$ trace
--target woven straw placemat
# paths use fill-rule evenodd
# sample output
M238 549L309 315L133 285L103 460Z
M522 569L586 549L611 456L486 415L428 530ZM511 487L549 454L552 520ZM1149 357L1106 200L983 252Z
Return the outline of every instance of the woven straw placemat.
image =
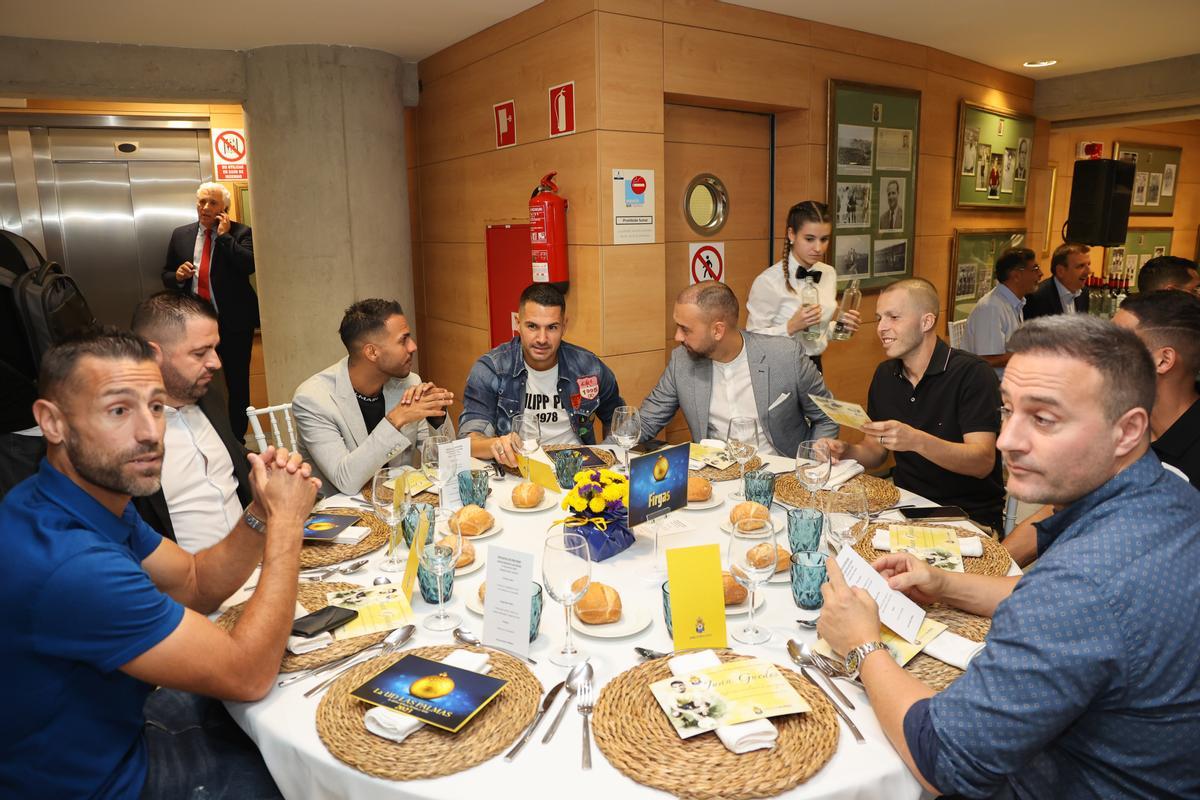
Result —
M616 462L616 458L612 453L605 449L576 445L548 445L543 447L544 452L549 455L562 449L579 447L578 448L588 450L602 461L603 461L606 467L612 467ZM501 465L502 469L509 475L521 477L518 468Z
M317 733L332 755L352 767L370 775L393 780L408 780L434 778L459 772L491 759L512 744L532 720L541 698L542 686L535 676L517 659L488 649L491 667L488 674L508 681L499 694L457 733L449 733L425 724L400 744L369 733L362 719L372 706L351 696L353 690L406 655L415 655L439 661L458 647L437 645L371 659L349 670L329 687L317 708L316 717ZM479 653L479 648L466 648Z
M990 628L992 620L939 604L934 604L926 607L927 617L947 624L950 630L973 641L983 642ZM905 669L934 690L941 691L963 674L962 670L938 660L924 653L920 653L906 665Z
M740 479L742 475L742 467L735 463L725 469L719 470L712 466L708 465L699 470L690 470L688 475L703 477L711 481L719 482ZM759 468L764 463L758 455L752 457L745 467L745 472L749 472Z
M439 493L426 490L417 494L413 497L414 502L430 504L436 508L439 504L440 500ZM372 495L371 485L369 481L362 489L360 493L368 503L371 501Z
M829 760L837 748L839 732L834 710L822 693L795 672L784 668L779 670L813 709L808 713L771 718L780 735L774 748L735 756L712 733L681 740L651 694L649 684L671 676L666 659L658 659L635 666L610 681L601 692L594 710L593 731L597 746L616 768L636 782L685 798L737 800L777 795L813 777ZM729 651L717 651L723 662L743 658Z
M870 475L861 474L848 481L836 491L822 490L814 494L805 489L798 481L793 472L778 477L775 487L775 498L794 507L817 507L829 512L844 512L848 510L848 506L843 498L850 487L861 486L865 489L870 512L875 513L896 505L900 498L899 489L890 482Z
M389 632L384 631L335 642L325 648L301 655L297 655L285 650L279 672L294 672L321 666L348 655L356 653L383 640ZM327 607L326 594L330 592L364 588L356 584L341 582L301 582L298 587L297 601L310 613ZM231 631L245 609L246 601L228 609L216 620L216 624L227 631Z
M372 552L386 545L389 533L389 527L372 514L349 508L326 508L322 513L357 515L361 521L356 524L368 526L371 532L357 544L311 543L305 543L300 554L300 569L308 569L340 563Z
M959 537L977 536L983 543L983 555L979 557L963 557L964 569L965 573L996 576L1001 577L1007 575L1011 564L1011 559L1007 551L1000 543L990 536L982 535L975 531L948 525L927 525L916 523L926 527L946 527L955 531ZM871 524L855 544L854 549L869 563L888 553L872 548L872 540L876 531L888 529L891 525L904 523L881 522Z

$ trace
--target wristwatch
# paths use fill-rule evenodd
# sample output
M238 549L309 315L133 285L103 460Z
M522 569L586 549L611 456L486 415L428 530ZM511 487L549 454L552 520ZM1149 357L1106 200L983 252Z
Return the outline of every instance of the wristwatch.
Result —
M877 650L886 650L887 646L881 641L876 640L859 646L851 650L846 656L844 662L844 667L847 673L853 676L857 676L861 665L867 655Z
M251 513L251 512L248 508L243 515L243 521L252 529L261 534L265 534L266 530L266 523Z

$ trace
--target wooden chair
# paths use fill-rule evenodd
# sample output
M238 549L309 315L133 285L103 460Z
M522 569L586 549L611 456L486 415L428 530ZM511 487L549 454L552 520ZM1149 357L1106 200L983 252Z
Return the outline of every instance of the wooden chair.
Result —
M949 343L952 348L958 349L962 349L966 331L967 320L961 320L957 321L952 321L948 322L948 333Z
M265 415L269 420L272 438L272 443L276 447L284 447L293 452L297 449L297 439L291 411L292 407L291 402L259 409L252 406L247 407L246 411L260 453L264 451L268 445L259 417ZM282 426L277 418L277 414L281 416L283 421ZM287 437L286 443L283 437L285 429Z

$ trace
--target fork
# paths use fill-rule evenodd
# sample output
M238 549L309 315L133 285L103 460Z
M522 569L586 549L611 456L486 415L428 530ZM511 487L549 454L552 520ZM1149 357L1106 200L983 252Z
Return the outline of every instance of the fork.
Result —
M583 742L582 759L582 769L591 769L591 747L589 721L594 703L592 683L589 681L581 686L577 698L577 709L582 718L582 738Z
M304 697L309 697L321 691L330 685L339 677L353 667L354 667L370 659L360 659L348 664L335 672L323 682L306 691ZM407 638L404 641L393 644L389 644L385 645L376 657L388 656L396 652L408 642ZM361 652L355 655L361 655Z

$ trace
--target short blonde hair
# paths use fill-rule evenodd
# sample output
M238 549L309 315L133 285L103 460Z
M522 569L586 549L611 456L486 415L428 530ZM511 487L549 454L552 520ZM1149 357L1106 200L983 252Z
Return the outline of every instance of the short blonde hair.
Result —
M932 313L936 318L940 313L940 300L936 289L931 282L922 278L913 277L898 280L884 287L880 294L886 294L895 291L905 291L910 299L914 304L920 314Z
M202 193L209 192L219 192L223 198L225 206L224 210L229 211L231 204L232 197L230 192L226 186L218 182L205 182L200 185L196 192L197 199Z

